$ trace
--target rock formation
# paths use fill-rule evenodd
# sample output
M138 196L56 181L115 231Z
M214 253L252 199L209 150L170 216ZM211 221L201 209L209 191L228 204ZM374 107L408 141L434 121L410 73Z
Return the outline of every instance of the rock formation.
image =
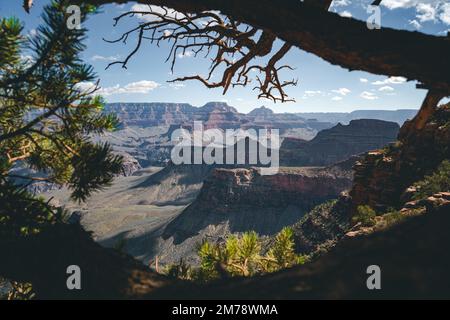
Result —
M294 231L295 247L296 252L300 254L317 254L320 250L327 251L332 247L344 236L351 226L351 214L349 209L351 204L351 199L347 194L342 193L337 201L330 201L317 206L302 219L292 226Z
M338 112L312 112L306 113L302 112L297 114L304 118L309 120L316 119L317 121L328 122L332 122L336 123L339 122L343 124L348 124L350 121L360 119L375 119L387 121L396 122L401 126L406 120L411 119L415 116L418 110L412 109L400 109L398 110L356 110L348 113Z
M280 157L282 165L297 166L323 166L345 160L352 156L360 154L371 150L380 148L396 140L399 129L399 127L396 123L370 119L364 119L360 120L352 120L349 125L345 125L339 124L332 128L320 131L315 138L310 141L306 141L299 139L288 138L284 139L280 149Z
M355 175L353 188L350 192L355 207L361 204L367 204L381 212L389 207L398 207L406 200L401 196L411 184L421 179L427 174L431 174L443 160L450 158L450 128L448 124L450 120L450 104L440 106L432 118L423 129L418 131L410 130L408 122L401 129L398 142L385 149L369 152L363 160L358 162L355 167Z
M110 103L105 106L105 112L117 114L124 126L134 125L139 126L151 126L177 124L189 120L198 109L186 103L176 104L178 103Z
M195 107L189 104L163 103L111 103L106 105L105 112L117 114L124 126L139 126L143 127L156 126L167 126L174 125L188 128L192 127L194 121L202 121L207 129L212 128L231 129L244 128L276 128L283 131L288 129L297 128L308 128L316 131L331 127L333 124L329 122L320 122L315 120L309 121L299 115L291 113L286 113L278 114L267 108L263 107L254 110L248 114L239 113L234 107L230 106L223 102L210 102L201 107Z
M269 236L278 232L284 227L292 224L299 220L303 215L316 205L329 199L337 198L340 192L351 187L351 174L334 169L322 168L282 168L278 174L270 176L261 176L256 168L248 168L230 169L218 168L207 178L196 200L171 222L167 226L161 235L166 241L159 246L160 261L166 262L176 262L181 258L194 263L196 245L206 238L212 241L222 241L227 235L252 230L263 236Z
M134 157L127 153L119 153L123 158L123 166L122 175L125 176L129 176L131 175L142 168L137 159L134 158Z

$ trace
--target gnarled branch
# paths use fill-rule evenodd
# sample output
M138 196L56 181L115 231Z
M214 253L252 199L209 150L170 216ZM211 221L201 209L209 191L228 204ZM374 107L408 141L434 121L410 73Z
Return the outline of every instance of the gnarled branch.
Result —
M268 30L284 41L316 55L332 64L340 66L349 70L360 70L375 74L391 76L402 76L410 80L415 80L427 88L433 88L450 95L450 41L445 37L439 37L416 32L383 28L379 30L369 30L365 22L354 19L345 18L317 7L293 0L280 0L275 2L271 0L141 0L137 2L169 7L179 11L194 13L210 10L220 10L222 14L231 16L236 20L264 30ZM99 5L113 2L124 3L128 0L87 0L91 3Z
M173 73L176 58L189 54L196 56L203 53L207 57L212 55L211 63L207 77L198 75L179 77L168 82L194 80L199 81L209 88L217 88L222 87L224 95L231 86L240 85L245 86L252 82L249 71L257 71L260 75L256 75L257 84L254 89L260 90L259 97L284 102L290 100L284 90L286 86L297 85L297 81L281 81L277 71L287 68L292 69L288 66L279 67L275 65L282 59L292 46L286 43L271 57L276 37L272 32L249 27L229 17L221 15L215 12L206 11L199 13L176 12L163 7L161 11L154 11L150 5L146 11L130 11L115 18L115 24L125 17L129 16L140 15L149 20L126 32L116 40L105 40L113 43L121 41L125 43L131 34L136 33L138 38L136 46L124 60L110 63L107 68L115 64L121 64L125 69L130 59L139 49L143 40L148 40L159 45L163 41L173 43L166 61L171 61L171 69ZM269 57L268 65L252 64L255 59ZM220 81L210 81L214 74L218 69L222 73Z

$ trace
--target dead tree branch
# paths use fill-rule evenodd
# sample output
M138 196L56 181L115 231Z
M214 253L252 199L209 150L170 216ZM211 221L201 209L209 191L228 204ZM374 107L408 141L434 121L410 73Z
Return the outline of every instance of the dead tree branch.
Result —
M139 16L144 17L148 21L124 33L119 39L105 41L113 43L121 42L126 43L130 35L137 33L137 44L124 60L110 63L107 68L118 63L125 69L129 61L138 51L144 39L159 46L164 41L172 44L166 61L170 61L172 73L177 59L187 55L211 57L211 62L207 76L194 75L175 78L168 82L175 82L193 80L199 81L209 88L223 88L224 95L231 86L241 85L245 86L253 81L257 82L255 89L259 90L259 97L283 102L290 101L285 91L285 87L297 84L297 81L281 81L278 72L283 69L293 69L288 66L277 66L278 62L288 53L292 46L288 44L283 44L280 49L271 56L277 37L270 31L260 31L256 28L250 27L232 19L214 12L207 11L198 13L177 12L164 7L156 12L150 5L146 11L130 11L119 16L114 19L116 24L126 17ZM253 61L259 58L268 58L267 65L260 65ZM212 81L215 72L221 73L220 81ZM253 80L248 71L256 71L260 73Z
M223 15L232 16L234 20L247 24L259 29L268 30L285 42L318 56L332 64L340 66L349 70L360 70L375 74L390 76L402 76L410 80L417 80L423 87L432 88L450 94L450 41L445 37L439 37L416 32L386 28L379 30L369 30L365 21L359 21L355 19L343 18L336 14L299 1L287 0L272 1L272 0L141 0L137 2L173 8L178 11L197 13L210 10L219 10ZM90 3L99 5L113 2L124 3L128 0L89 0Z

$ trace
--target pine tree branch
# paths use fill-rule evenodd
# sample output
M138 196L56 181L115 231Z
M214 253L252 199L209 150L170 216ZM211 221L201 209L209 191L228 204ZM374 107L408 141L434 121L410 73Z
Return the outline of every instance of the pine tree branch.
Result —
M66 101L62 102L58 105L52 108L51 109L30 121L24 126L14 131L0 135L0 142L13 138L17 136L23 135L28 132L29 132L31 128L39 123L55 114L58 110L64 106L66 102L64 102Z

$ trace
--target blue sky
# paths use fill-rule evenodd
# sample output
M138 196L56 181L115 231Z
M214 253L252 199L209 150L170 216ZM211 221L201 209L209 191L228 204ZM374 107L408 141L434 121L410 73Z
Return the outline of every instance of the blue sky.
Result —
M287 80L298 78L298 85L287 89L288 93L296 102L274 104L270 101L257 99L257 94L250 86L246 88L232 88L224 96L221 89L208 89L198 82L193 81L171 86L167 81L181 75L206 74L210 62L202 57L185 56L177 60L174 75L170 74L170 64L164 62L168 53L168 46L163 44L159 47L146 42L128 65L128 69L122 69L118 64L105 70L109 62L124 58L133 48L134 40L130 40L127 46L121 43L111 44L102 40L116 38L139 22L139 18L135 17L123 20L117 27L113 27L113 18L121 13L131 9L135 3L131 2L125 5L109 5L102 7L101 12L91 18L85 25L89 30L86 50L84 54L86 61L93 65L100 79L103 94L108 102L186 102L199 107L209 101L225 101L242 112L247 112L263 104L277 112L345 112L354 110L381 109L391 110L395 109L418 108L426 91L415 89L415 82L406 82L400 77L389 78L356 71L350 72L340 67L331 65L317 57L295 48L282 61L296 68L283 74ZM381 8L381 26L427 33L442 36L450 29L450 3L446 0L383 0ZM25 22L26 32L33 33L33 29L39 24L42 6L49 2L45 0L36 0L31 14L26 14L21 6L22 1L14 0L0 0L0 16L16 16ZM373 0L335 0L330 10L344 16L348 16L365 21L370 14L365 9Z

